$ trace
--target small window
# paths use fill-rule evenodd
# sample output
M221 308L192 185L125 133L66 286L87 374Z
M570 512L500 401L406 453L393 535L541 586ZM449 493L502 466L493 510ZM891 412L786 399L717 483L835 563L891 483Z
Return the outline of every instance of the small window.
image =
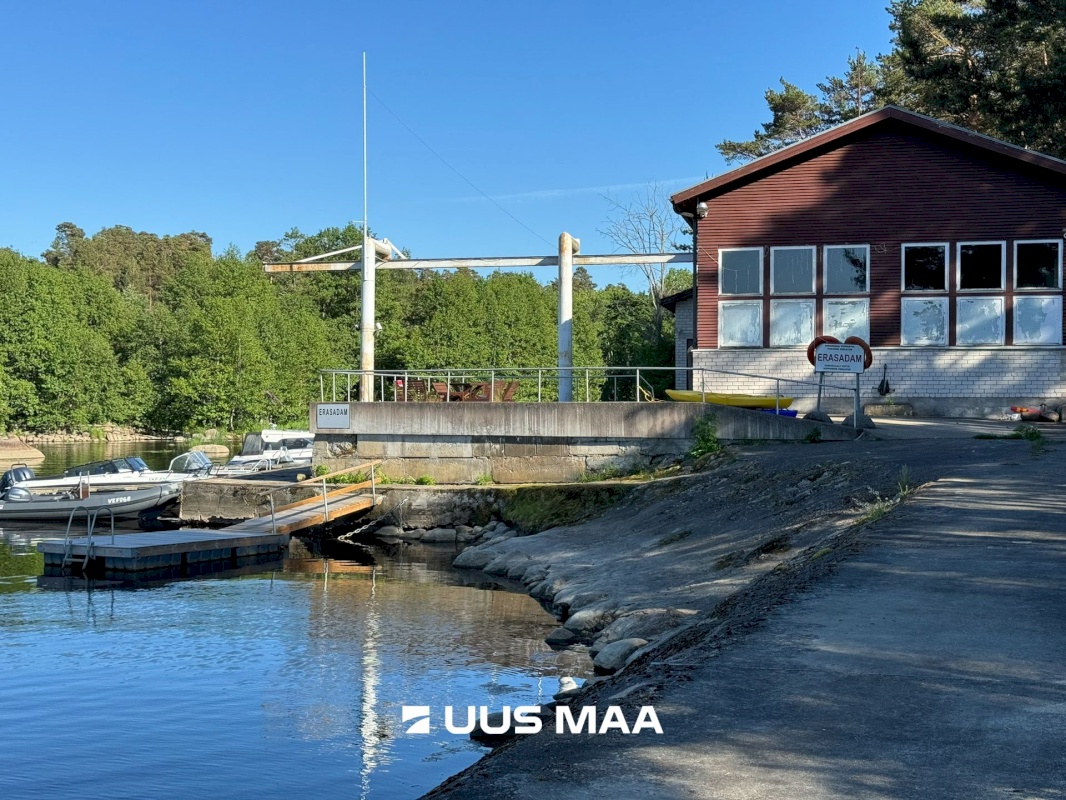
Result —
M947 262L948 244L903 244L902 249L903 273L902 288L907 291L947 291Z
M936 299L902 299L902 307L901 344L905 346L946 346L948 342L948 302L946 298Z
M850 336L859 336L865 341L869 341L869 301L865 299L833 300L826 299L824 303L823 333L843 341Z
M958 289L962 291L971 290L1003 290L1005 283L1005 242L972 242L974 243L958 243Z
M869 289L868 277L869 245L842 245L824 247L825 281L824 290L825 294L844 294L867 293Z
M719 347L763 347L762 301L724 301L719 303Z
M771 304L770 347L783 347L806 346L814 337L814 300L772 300Z
M816 251L814 247L773 247L771 251L771 294L810 294L814 292L814 283Z
M1057 289L1061 288L1062 257L1061 242L1057 240L1041 240L1037 241L1019 241L1015 243L1014 259L1015 269L1015 289Z
M1047 297L1029 296L1015 296L1013 300L1014 314L1014 345L1060 345L1062 341L1062 296Z
M957 301L956 343L961 346L990 345L1004 345L1005 319L1003 297L959 297Z
M719 250L720 295L757 295L762 293L762 263L763 253L761 248L745 248L741 249Z

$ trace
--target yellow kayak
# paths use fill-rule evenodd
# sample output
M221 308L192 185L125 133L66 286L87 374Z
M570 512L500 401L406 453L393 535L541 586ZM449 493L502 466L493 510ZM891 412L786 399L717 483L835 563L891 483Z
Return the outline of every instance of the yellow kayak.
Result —
M666 394L675 401L690 402L706 402L729 406L745 408L788 408L793 401L793 397L771 397L686 390L666 390Z

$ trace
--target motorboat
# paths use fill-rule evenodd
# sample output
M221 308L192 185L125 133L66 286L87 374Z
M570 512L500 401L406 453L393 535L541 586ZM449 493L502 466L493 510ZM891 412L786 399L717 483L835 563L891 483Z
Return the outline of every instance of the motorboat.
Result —
M136 488L167 483L179 483L208 476L215 465L202 451L191 450L172 459L166 470L152 470L140 457L128 456L96 461L66 469L61 475L37 477L28 466L13 467L0 478L0 491L12 486L17 486L34 491L46 489L73 489L85 481L91 488Z
M305 430L266 429L257 433L251 432L245 435L240 454L217 469L215 474L222 475L242 474L273 469L281 467L312 464L314 434Z
M71 489L56 489L52 491L38 492L19 486L9 485L0 492L0 521L70 520L73 513L83 511L88 514L110 514L117 518L132 516L172 503L179 497L181 488L179 483L159 483L139 488L123 488L119 487L93 488L83 478L81 484Z

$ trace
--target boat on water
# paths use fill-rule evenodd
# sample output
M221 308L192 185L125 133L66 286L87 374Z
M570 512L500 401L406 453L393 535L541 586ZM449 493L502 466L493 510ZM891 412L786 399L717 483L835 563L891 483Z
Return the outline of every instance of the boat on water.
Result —
M55 489L74 489L83 481L93 488L135 488L166 483L178 483L207 477L215 465L202 451L191 450L172 459L166 470L152 470L140 457L128 456L91 462L66 469L61 475L37 477L29 467L19 466L5 473L4 480L11 486L18 486L30 490ZM0 480L0 490L8 487Z
M68 520L73 512L82 510L89 514L109 511L116 518L138 515L149 510L165 506L176 500L180 493L180 483L160 483L139 488L112 487L96 490L84 482L76 488L42 492L32 491L20 486L9 485L0 492L0 521Z
M223 475L242 474L290 466L311 464L313 455L314 434L305 430L266 429L256 433L247 433L242 444L241 453L216 470L216 474Z
M672 400L684 402L704 402L750 409L759 409L788 408L793 402L793 397L774 397L712 392L706 392L691 390L673 390L669 389L665 392Z

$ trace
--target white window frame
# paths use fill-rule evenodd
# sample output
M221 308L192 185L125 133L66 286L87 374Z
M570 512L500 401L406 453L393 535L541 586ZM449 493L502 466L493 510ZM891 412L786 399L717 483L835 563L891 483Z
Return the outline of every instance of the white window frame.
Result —
M1013 245L1013 290L1017 292L1026 293L1046 294L1055 291L1062 291L1063 285L1063 257L1064 239L1047 238L1049 239L1032 239L1014 240ZM1018 287L1018 248L1019 244L1057 244L1058 254L1057 287L1053 289L1048 287Z
M987 293L1005 292L1006 282L1006 240L992 240L990 241L959 241L956 246L956 290L961 293ZM964 246L976 246L978 245L999 245L1001 253L1001 267L1000 286L996 288L983 288L963 289L961 283L961 251Z
M826 297L823 301L822 326L822 335L836 335L835 333L826 330L826 321L828 317L828 308L829 304L857 303L862 303L865 307L865 330L859 334L863 340L869 342L870 338L870 298L856 294L854 295L843 295L830 297Z
M782 250L806 250L810 252L811 258L811 287L809 291L801 292L783 292L782 295L787 296L801 296L814 295L816 290L818 265L817 258L817 246L808 246L800 245L798 246L779 246L770 248L770 291L771 295L776 294L775 283L775 274L774 269L776 252Z
M735 247L731 248L718 248L718 292L720 296L731 297L758 297L764 294L764 247ZM725 292L723 288L723 254L731 252L745 252L749 252L753 251L758 253L759 257L758 270L759 288L757 293L736 294Z
M849 297L859 297L870 293L871 249L869 244L823 245L823 295L827 296L844 298ZM839 248L864 249L866 254L866 281L864 290L844 293L838 292L829 292L828 287L828 262L827 251L832 248Z
M1004 295L996 295L992 294L976 295L968 291L962 296L956 297L955 306L955 339L957 347L993 347L1005 345L1006 321L1006 299ZM963 303L983 299L992 300L998 303L1001 322L1001 330L999 342L979 342L969 343L961 341L959 335L960 313Z
M900 284L902 293L910 295L927 295L947 292L950 272L950 242L911 242L901 244L901 263ZM940 289L906 289L906 250L911 247L942 247L944 251L944 287Z
M718 348L763 348L765 340L765 321L763 317L765 312L762 297L746 296L750 299L734 300L718 300ZM760 340L758 344L724 344L723 327L724 315L721 310L727 305L756 304L759 308L759 318Z
M901 298L901 323L900 328L901 346L922 348L927 347L948 347L950 340L950 328L949 297L929 296L929 292L918 293L914 296ZM935 302L941 305L943 309L944 325L944 341L940 343L910 343L904 341L904 321L908 302Z
M806 347L810 340L815 337L816 325L816 304L814 299L782 299L778 298L771 300L769 339L769 348L791 348ZM774 344L774 333L775 309L783 305L804 305L810 309L811 326L810 337L807 341L799 344Z
M1049 294L1045 291L1042 295L1026 292L1012 299L1012 337L1013 346L1020 347L1061 347L1063 340L1062 314L1063 294ZM1017 303L1020 299L1025 301L1046 299L1059 302L1059 336L1057 342L1023 342L1019 343Z

